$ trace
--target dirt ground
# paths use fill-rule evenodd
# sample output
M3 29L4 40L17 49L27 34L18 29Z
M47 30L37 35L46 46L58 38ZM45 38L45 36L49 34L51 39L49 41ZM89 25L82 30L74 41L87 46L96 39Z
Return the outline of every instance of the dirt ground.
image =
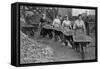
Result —
M34 37L29 37L37 41L38 42L42 43L48 46L49 46L54 49L54 55L55 53L54 57L55 61L68 61L79 60L83 60L81 58L81 54L73 49L71 47L62 45L63 44L59 41L55 41L51 39L46 38L48 37L42 38L37 35L37 32ZM95 58L95 46L90 46L86 48L85 55L85 59L84 60L96 59ZM90 44L91 45L94 43Z

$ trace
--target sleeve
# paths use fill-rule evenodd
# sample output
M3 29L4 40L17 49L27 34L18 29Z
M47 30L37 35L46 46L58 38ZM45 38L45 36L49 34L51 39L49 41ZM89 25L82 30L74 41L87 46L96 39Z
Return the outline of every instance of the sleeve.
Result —
M52 23L53 27L55 23L55 18L53 21L53 25Z
M40 22L42 22L42 18L41 17Z
M42 18L40 18L40 21L39 26L41 26L42 22Z
M75 21L73 25L73 29L77 29L76 28L77 21Z
M69 22L71 30L72 29L72 25L70 20Z
M63 29L64 27L65 22L63 20L62 25Z
M83 20L82 24L84 31L85 32L86 32L86 28Z

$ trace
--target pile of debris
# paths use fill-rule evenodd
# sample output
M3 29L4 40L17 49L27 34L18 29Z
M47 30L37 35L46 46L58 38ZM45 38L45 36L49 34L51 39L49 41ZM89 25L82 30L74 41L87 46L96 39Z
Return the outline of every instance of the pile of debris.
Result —
M20 32L20 37L21 35L20 40L21 43L20 48L20 62L21 64L30 63L35 63L48 62L53 62L54 60L53 56L54 58L54 51L51 47L47 46L44 47L43 45L45 44L40 44L35 41L34 40L30 38L22 32Z

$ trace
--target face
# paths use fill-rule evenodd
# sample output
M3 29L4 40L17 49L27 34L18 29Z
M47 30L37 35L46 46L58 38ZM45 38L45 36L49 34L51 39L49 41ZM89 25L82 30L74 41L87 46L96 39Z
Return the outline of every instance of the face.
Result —
M83 19L82 18L82 16L79 16L79 20Z
M57 20L59 17L60 16L56 16Z
M46 15L43 15L43 19L47 18L46 17Z
M67 15L66 20L68 20L68 16Z
M60 16L60 20L62 20L62 16Z

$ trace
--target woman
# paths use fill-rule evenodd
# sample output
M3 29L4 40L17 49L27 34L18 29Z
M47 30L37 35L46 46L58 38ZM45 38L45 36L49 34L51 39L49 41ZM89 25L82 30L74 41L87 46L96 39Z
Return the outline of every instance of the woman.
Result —
M54 20L52 25L53 25L55 29L60 28L61 24L60 16L57 15L55 19ZM54 34L55 40L58 40L60 37L60 31L54 30Z
M52 25L57 28L59 28L61 24L61 22L59 17L58 14L54 20Z
M69 20L67 15L66 15L62 23L63 30L64 29L68 30L71 29L71 24L70 20Z
M75 31L75 35L74 36L78 35L82 35L80 34L84 35L82 38L86 38L84 36L86 35L83 34L86 34L86 30L84 22L82 19L82 15L79 15L77 20L75 22L73 28ZM73 45L75 45L74 47L76 50L79 46L79 43L78 42ZM78 40L83 40L79 38L78 38ZM75 39L74 38L74 40L75 40Z
M46 35L46 31L43 27L47 22L46 15L44 14L42 14L42 16L40 20L40 28L41 26L40 36L45 37Z
M70 19L69 21L67 14L64 18L64 21L62 23L62 27L64 31L65 32L66 32L72 29ZM66 45L71 46L69 42L72 40L72 35L70 35L67 33L68 34L64 34L64 38L63 39L65 40L63 40L65 44ZM67 41L67 42L66 43L66 41Z
M76 32L76 34L86 34L86 30L84 22L82 19L82 15L79 15L77 20L75 22L73 28Z

